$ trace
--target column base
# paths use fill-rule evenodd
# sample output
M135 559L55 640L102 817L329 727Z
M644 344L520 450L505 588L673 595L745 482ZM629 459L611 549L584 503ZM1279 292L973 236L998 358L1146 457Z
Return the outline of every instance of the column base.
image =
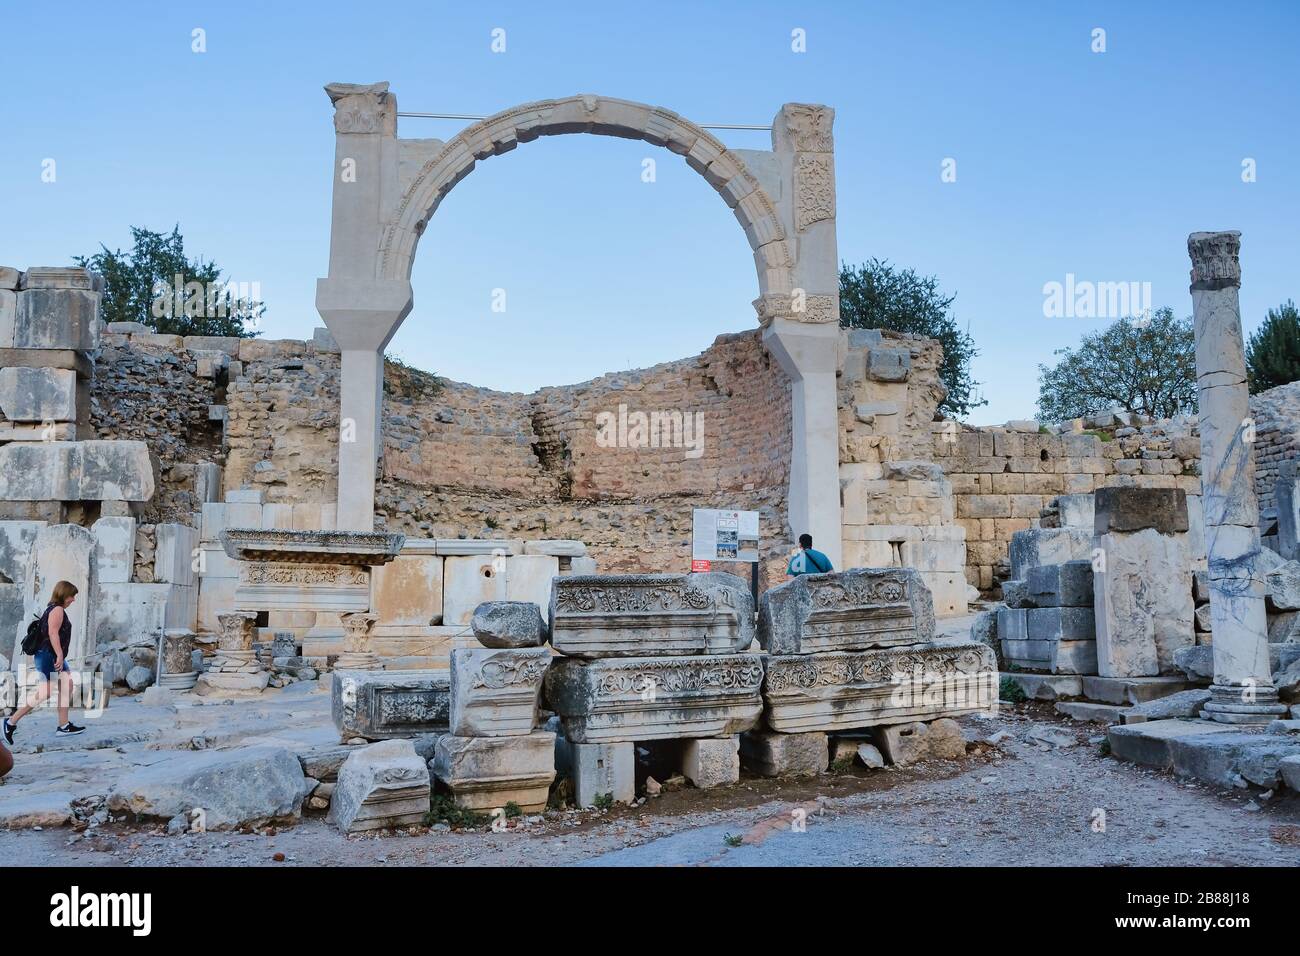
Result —
M343 652L335 662L333 670L381 670L384 666L380 658L372 652Z
M1253 689L1254 700L1250 702L1243 700L1248 688L1238 685L1215 685L1211 686L1212 699L1204 705L1201 716L1217 722L1242 725L1266 724L1287 714L1288 706L1278 701L1276 688L1270 687Z

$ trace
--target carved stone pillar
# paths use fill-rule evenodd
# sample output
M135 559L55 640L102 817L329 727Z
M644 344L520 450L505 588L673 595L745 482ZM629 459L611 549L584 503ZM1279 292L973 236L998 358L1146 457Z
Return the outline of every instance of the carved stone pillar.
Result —
M1254 487L1255 468L1249 436L1252 432L1239 302L1240 272L1239 259L1240 235L1239 231L1190 234L1187 246L1192 263L1190 292L1193 298L1202 465L1202 493L1210 591L1214 669L1211 701L1205 705L1202 716L1221 722L1239 724L1265 723L1286 712L1271 681L1263 574L1259 562L1258 504Z
M198 679L198 673L194 669L192 655L193 651L194 633L187 628L165 629L163 637L163 656L159 684L170 689L179 690L188 690L194 687Z
M344 653L339 656L334 666L335 670L374 670L383 668L383 664L370 648L370 634L377 617L374 613L367 612L351 612L340 615L345 632L344 643Z
M842 565L837 384L836 379L839 340L838 263L835 220L836 213L832 109L821 105L785 104L773 123L773 147L787 184L778 203L782 223L796 252L790 268L790 289L769 291L754 303L764 329L763 340L792 381L792 451L788 504L791 535L811 533L816 547L828 555L838 570Z
M336 150L332 207L329 277L318 281L316 303L318 311L341 349L341 373L337 527L341 530L373 531L375 465L382 452L381 427L383 350L413 305L409 281L377 278L381 230L399 186L399 169L396 118L397 104L386 83L368 84L331 84L325 88L335 108Z

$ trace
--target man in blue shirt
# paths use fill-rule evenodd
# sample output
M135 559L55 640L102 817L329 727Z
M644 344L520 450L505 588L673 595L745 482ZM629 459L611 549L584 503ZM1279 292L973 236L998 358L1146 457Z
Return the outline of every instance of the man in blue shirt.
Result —
M799 540L800 549L791 558L787 568L787 577L796 577L803 574L826 573L833 570L832 563L826 555L812 548L813 541L811 535L805 533L800 535Z

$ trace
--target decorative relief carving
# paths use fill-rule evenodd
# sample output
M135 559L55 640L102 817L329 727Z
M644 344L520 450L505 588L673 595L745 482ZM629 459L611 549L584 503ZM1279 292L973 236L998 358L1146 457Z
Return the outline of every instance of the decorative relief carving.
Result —
M714 609L716 605L715 596L691 584L669 583L653 579L643 579L627 576L617 584L591 584L583 582L556 581L556 606L559 611L573 613L653 613L689 610L702 611ZM729 603L730 594L722 590L718 595L724 603Z
M805 152L831 152L833 148L832 130L834 113L829 107L809 104L787 104L783 109L787 132L796 151Z
M881 650L864 652L826 653L775 658L767 676L766 690L770 692L831 686L866 685L892 685L910 679L915 671L930 675L972 674L987 666L980 648L963 647L949 651L930 646L922 649Z
M256 614L251 612L235 612L217 615L221 631L218 640L218 646L220 651L251 651L256 630Z
M384 82L370 85L346 84L329 84L324 88L335 106L335 128L338 133L379 133L387 131L396 132L395 101L388 91L389 84Z
M761 325L766 325L776 318L813 324L839 322L838 297L833 295L807 295L802 297L802 310L796 309L800 302L799 297L781 293L765 295L753 301Z
M541 680L550 664L550 657L530 655L526 657L512 654L508 656L501 655L485 660L480 669L474 676L471 686L475 689L485 688L496 689L520 685L535 687Z
M1192 289L1211 289L1232 286L1239 287L1241 278L1239 258L1240 244L1240 232L1233 231L1210 233L1194 233L1188 237L1188 250L1192 263L1191 277Z
M835 218L835 184L832 158L828 155L799 155L795 165L796 227L801 233L816 222Z
M369 585L368 573L362 568L353 566L276 562L246 562L241 567L241 582L248 585L364 587Z
M640 661L614 666L601 676L594 690L599 698L642 694L651 691L655 693L710 690L752 690L760 687L763 677L763 668L757 659L715 661L703 657L687 663L673 660L661 662Z
M231 528L221 532L223 548L228 556L243 561L270 561L282 564L308 564L374 566L384 564L396 557L405 542L405 536L398 533L336 531L296 531L292 530Z

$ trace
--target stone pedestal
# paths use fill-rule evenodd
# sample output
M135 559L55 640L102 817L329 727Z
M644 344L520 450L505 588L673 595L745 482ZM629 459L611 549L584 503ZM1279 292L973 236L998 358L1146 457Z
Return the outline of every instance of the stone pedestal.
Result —
M697 788L704 789L735 784L739 781L740 760L739 751L739 735L724 738L706 739L694 739L686 741L683 752L681 772Z
M740 758L746 768L765 777L792 776L815 776L826 771L829 761L828 735L821 732L793 733L778 733L755 729L740 736Z
M1254 487L1255 467L1251 444L1254 428L1250 412L1238 294L1241 279L1239 262L1240 232L1190 234L1187 245L1192 264L1190 291L1193 299L1201 445L1202 496L1207 544L1215 674L1211 701L1205 705L1201 716L1224 723L1266 723L1287 710L1278 702L1269 667L1264 587L1259 559L1258 505Z
M516 803L524 813L540 813L547 805L550 785L555 777L554 752L556 734L546 731L537 731L524 736L504 737L461 737L446 733L437 739L432 771L451 791L455 803L463 808L482 812L505 807L507 803Z
M576 805L580 808L595 806L599 799L607 796L617 803L631 803L635 798L635 744L629 741L614 743L570 744L572 775Z
M196 682L196 691L200 694L214 692L235 693L244 692L259 693L267 687L270 675L258 660L253 645L256 629L256 613L247 610L217 616L222 629L219 636L217 653L207 670Z
M331 794L329 820L345 833L408 826L423 823L430 809L430 775L426 762L417 754L410 740L387 740L358 749L345 760L339 771L337 782Z

